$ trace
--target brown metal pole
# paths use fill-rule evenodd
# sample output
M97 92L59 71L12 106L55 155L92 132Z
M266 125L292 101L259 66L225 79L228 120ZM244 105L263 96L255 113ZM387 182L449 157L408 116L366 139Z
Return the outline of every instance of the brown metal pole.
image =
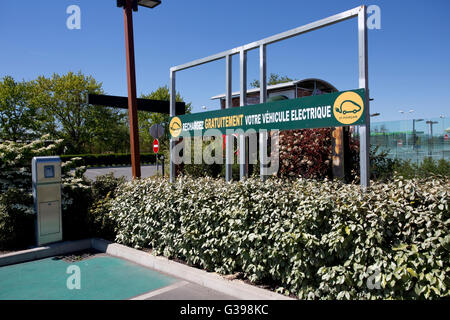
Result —
M133 0L127 0L124 9L125 41L126 49L127 72L128 94L128 111L129 115L130 137L132 172L133 179L141 177L140 156L137 107L136 84L135 66L134 45L133 29L132 10L132 6Z

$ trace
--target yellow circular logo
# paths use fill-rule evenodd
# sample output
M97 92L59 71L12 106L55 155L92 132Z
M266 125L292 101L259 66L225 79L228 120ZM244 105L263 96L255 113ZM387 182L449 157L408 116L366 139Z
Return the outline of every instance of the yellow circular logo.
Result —
M169 125L169 130L172 137L177 137L181 134L182 128L182 123L179 117L173 117Z
M335 100L333 108L333 112L335 117L340 123L345 124L352 124L359 120L363 113L364 109L364 103L362 98L357 93L353 92L344 92Z

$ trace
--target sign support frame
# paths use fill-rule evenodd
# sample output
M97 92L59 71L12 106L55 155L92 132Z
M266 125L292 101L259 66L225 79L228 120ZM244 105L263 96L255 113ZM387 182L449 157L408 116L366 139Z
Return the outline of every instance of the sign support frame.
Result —
M238 47L180 65L176 66L170 68L170 94L171 116L175 116L175 107L176 85L175 76L176 72L180 71L225 58L227 63L226 70L226 106L228 109L231 105L231 57L236 54L240 54L240 106L246 106L247 80L247 64L246 53L251 50L260 48L260 101L267 98L266 49L267 45L291 38L308 32L322 28L357 17L358 19L358 40L359 88L365 89L365 125L359 126L360 138L360 181L361 189L365 190L369 187L370 181L369 163L370 143L370 119L369 96L368 73L368 50L367 27L366 23L367 19L366 6L362 5L357 7L317 21ZM170 181L175 182L175 166L173 160L176 155L174 152L175 139L172 138L170 144ZM247 162L241 162L240 171L241 180L246 177L246 169ZM226 180L231 179L230 159L227 156L226 169L227 167ZM244 150L242 142L241 145L240 155L244 159L247 154ZM262 172L262 163L260 165L261 179L264 179ZM240 142L245 141L245 139L242 135ZM262 149L260 144L260 153L261 155ZM227 137L227 142L232 139Z
M361 188L365 191L370 185L370 158L369 160L370 152L370 100L368 80L368 37L366 20L367 22L367 17L366 6L361 6L358 12L358 40L359 62L359 87L365 89L365 100L364 102L366 110L365 115L365 125L360 126L359 130L360 136L360 182Z
M260 103L266 103L267 99L267 70L266 55L267 51L266 49L266 45L262 44L259 48L260 58ZM266 163L267 155L267 146L268 132L259 132L259 146L260 168L260 178L263 182L266 178L264 171L264 164Z
M226 135L225 140L225 144L226 148L225 153L226 153L225 174L225 178L227 182L232 181L232 163L234 159L233 149L234 145L234 139L232 135ZM232 56L227 54L226 59L226 99L225 103L227 108L232 108Z
M242 107L247 105L247 52L241 48L240 55L240 106ZM240 172L240 180L243 180L248 177L248 149L247 151L248 141L247 136L242 133L239 137L239 152L240 166L239 164Z

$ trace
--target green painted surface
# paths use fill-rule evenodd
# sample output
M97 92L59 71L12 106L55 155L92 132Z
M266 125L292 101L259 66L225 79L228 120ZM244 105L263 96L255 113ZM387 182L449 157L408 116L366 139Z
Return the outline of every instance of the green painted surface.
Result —
M119 258L102 256L71 263L53 258L49 258L0 268L0 300L108 300L127 299L172 284L178 280ZM74 276L73 272L67 273L67 268L72 265L79 266L81 288L69 290L67 284L69 277Z

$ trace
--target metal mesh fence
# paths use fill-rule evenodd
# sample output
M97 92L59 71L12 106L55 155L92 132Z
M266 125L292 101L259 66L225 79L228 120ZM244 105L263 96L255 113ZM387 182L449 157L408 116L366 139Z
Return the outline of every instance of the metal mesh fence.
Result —
M414 163L420 164L424 158L429 157L435 160L444 159L450 162L450 119L444 117L429 119L415 119L395 121L379 122L371 122L371 146L379 146L379 151L387 151L390 158L409 160ZM356 129L355 135L358 134Z

